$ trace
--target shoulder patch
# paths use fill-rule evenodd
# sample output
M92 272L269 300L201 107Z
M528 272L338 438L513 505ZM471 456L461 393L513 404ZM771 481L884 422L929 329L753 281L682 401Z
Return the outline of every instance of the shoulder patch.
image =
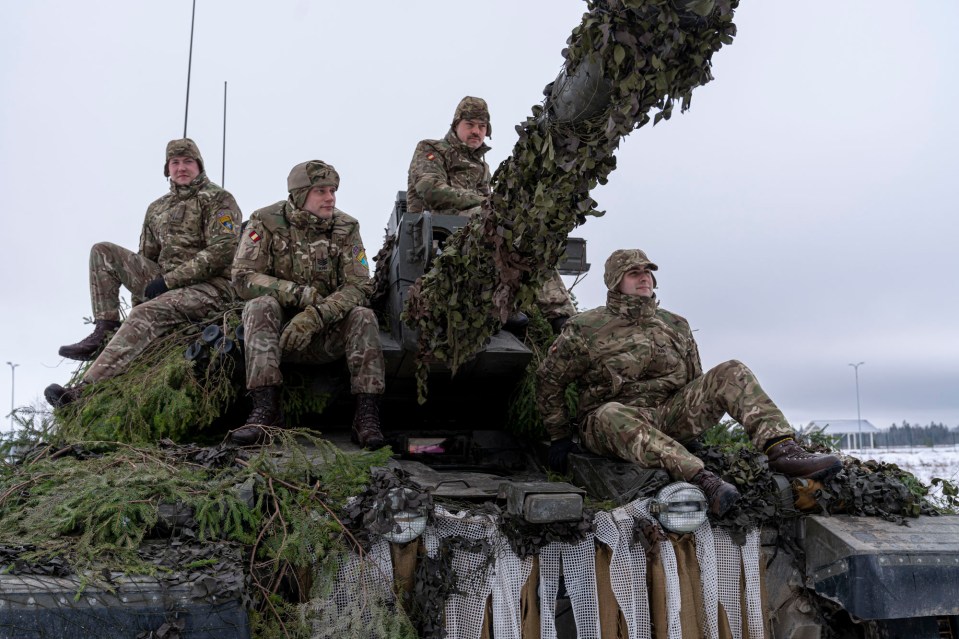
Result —
M251 230L248 235L249 235L250 239L255 243L260 241L261 237L256 231L252 230Z
M229 230L234 230L234 224L232 219L232 215L227 211L221 211L218 217L219 223Z
M431 161L435 159L435 154L431 152L429 152L428 154L427 152L426 159L430 161Z
M352 254L355 261L368 269L368 261L364 250L360 246L354 245L351 250L351 254Z

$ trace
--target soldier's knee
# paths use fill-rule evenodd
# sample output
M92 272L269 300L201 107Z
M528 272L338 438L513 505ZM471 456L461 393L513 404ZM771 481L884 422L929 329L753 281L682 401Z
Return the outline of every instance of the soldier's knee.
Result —
M622 414L625 406L618 402L608 402L599 406L593 413L594 417L598 424L606 425L615 422Z
M91 247L90 256L90 261L101 260L106 256L115 254L120 247L114 243L108 242L97 242Z
M737 360L729 360L718 365L711 369L708 374L725 378L739 378L746 374L751 374L751 371L741 362Z
M276 315L280 315L282 311L280 304L276 299L270 296L260 296L246 302L243 311L243 316L244 320L248 317L260 317L267 313L271 313Z

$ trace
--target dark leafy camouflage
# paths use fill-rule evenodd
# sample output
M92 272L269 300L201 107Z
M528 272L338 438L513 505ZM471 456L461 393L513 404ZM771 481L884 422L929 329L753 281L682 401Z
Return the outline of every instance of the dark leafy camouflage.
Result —
M167 145L165 154L164 171L164 177L170 178L169 167L169 160L174 157L181 156L193 158L198 163L201 173L205 171L203 160L197 145L192 139L187 138L171 140Z
M459 103L456 108L451 128L455 129L458 124L461 120L468 120L481 121L487 123L487 137L492 137L492 133L491 122L487 102L481 98L466 95Z
M567 385L575 381L579 390L578 419L583 443L595 453L612 455L653 467L664 467L676 478L691 479L704 465L681 445L719 422L725 412L741 423L757 446L776 436L793 434L784 416L766 394L750 370L738 361L729 361L703 374L697 347L686 319L659 308L655 297L629 296L610 290L606 306L578 314L568 322L539 367L537 403L552 440L570 435L571 416L567 415L564 396Z
M681 110L688 109L693 89L711 80L711 56L725 44L731 44L736 30L731 18L739 0L717 0L707 19L681 14L671 0L613 0L592 4L571 36L564 57L566 74L574 74L581 65L597 65L610 88L607 102L597 115L573 123L552 118L549 106L534 106L532 115L517 128L518 140L509 158L500 165L492 181L492 193L481 214L472 216L467 228L449 240L443 253L407 298L406 321L420 332L417 375L423 395L428 361L436 359L447 362L454 371L473 356L515 308L530 304L562 254L568 233L589 215L598 215L589 191L606 181L616 165L614 154L624 137L639 126L670 118L677 101Z
M408 172L407 210L412 213L419 213L428 210L438 214L456 215L478 206L489 196L490 170L483 157L490 148L484 144L473 150L458 139L454 131L450 130L443 140L423 140L417 144Z

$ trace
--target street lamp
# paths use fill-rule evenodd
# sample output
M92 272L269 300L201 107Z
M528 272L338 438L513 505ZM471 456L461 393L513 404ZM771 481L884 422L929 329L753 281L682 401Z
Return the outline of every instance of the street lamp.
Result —
M14 429L14 417L15 395L15 368L20 365L8 361L6 362L11 368L11 404L10 419L11 433Z
M856 389L857 413L858 430L859 432L858 436L859 440L859 448L862 449L862 426L860 406L859 384L858 379L858 368L866 362L862 362L854 363L856 364L850 363L848 365L854 368L855 373Z

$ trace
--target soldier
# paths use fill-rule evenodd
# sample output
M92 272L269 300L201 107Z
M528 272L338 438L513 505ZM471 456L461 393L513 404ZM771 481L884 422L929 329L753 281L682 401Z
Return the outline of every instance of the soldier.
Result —
M490 195L490 170L483 157L490 148L483 140L492 134L487 104L484 99L468 96L462 99L456 109L450 130L442 140L423 140L417 144L408 172L407 210L412 213L420 213L427 209L436 214L469 216L479 212L483 201ZM558 271L554 271L537 295L537 304L557 332L562 325L575 311L565 286Z
M339 176L332 166L316 160L295 165L288 177L289 198L254 212L243 234L233 265L233 282L240 297L247 300L243 313L246 348L247 387L253 395L254 407L244 426L231 433L231 440L240 445L258 444L268 438L267 428L285 425L280 405L281 362L326 363L345 357L351 376L351 390L358 400L353 422L353 441L372 449L383 445L377 403L385 388L385 366L375 314L364 306L371 291L368 264L357 221L335 207Z
M725 412L742 424L754 444L768 456L770 470L793 477L826 478L841 470L841 462L836 456L808 453L793 440L794 431L747 367L738 361L726 361L703 374L696 343L686 319L657 307L655 271L659 268L640 250L616 250L606 262L604 280L608 290L606 305L577 315L568 322L538 369L538 404L551 438L549 462L553 469L564 472L567 454L576 449L564 406L564 390L575 379L579 388L578 423L583 445L592 452L619 457L652 468L665 468L674 479L688 481L703 488L713 513L720 517L741 497L735 487L704 469L704 464L682 445L717 423Z
M152 203L147 209L138 254L108 242L97 243L92 247L90 257L90 286L95 325L93 332L80 342L60 347L59 355L81 361L92 360L111 332L116 333L76 386L66 388L54 383L45 389L45 397L52 406L58 407L76 400L86 385L118 375L154 340L167 333L182 322L205 320L233 301L233 290L229 279L230 267L242 219L240 210L232 195L208 179L198 147L190 138L169 141L166 150L164 176L170 179L170 192ZM119 312L119 291L121 284L131 291L133 307L127 320L121 326Z

